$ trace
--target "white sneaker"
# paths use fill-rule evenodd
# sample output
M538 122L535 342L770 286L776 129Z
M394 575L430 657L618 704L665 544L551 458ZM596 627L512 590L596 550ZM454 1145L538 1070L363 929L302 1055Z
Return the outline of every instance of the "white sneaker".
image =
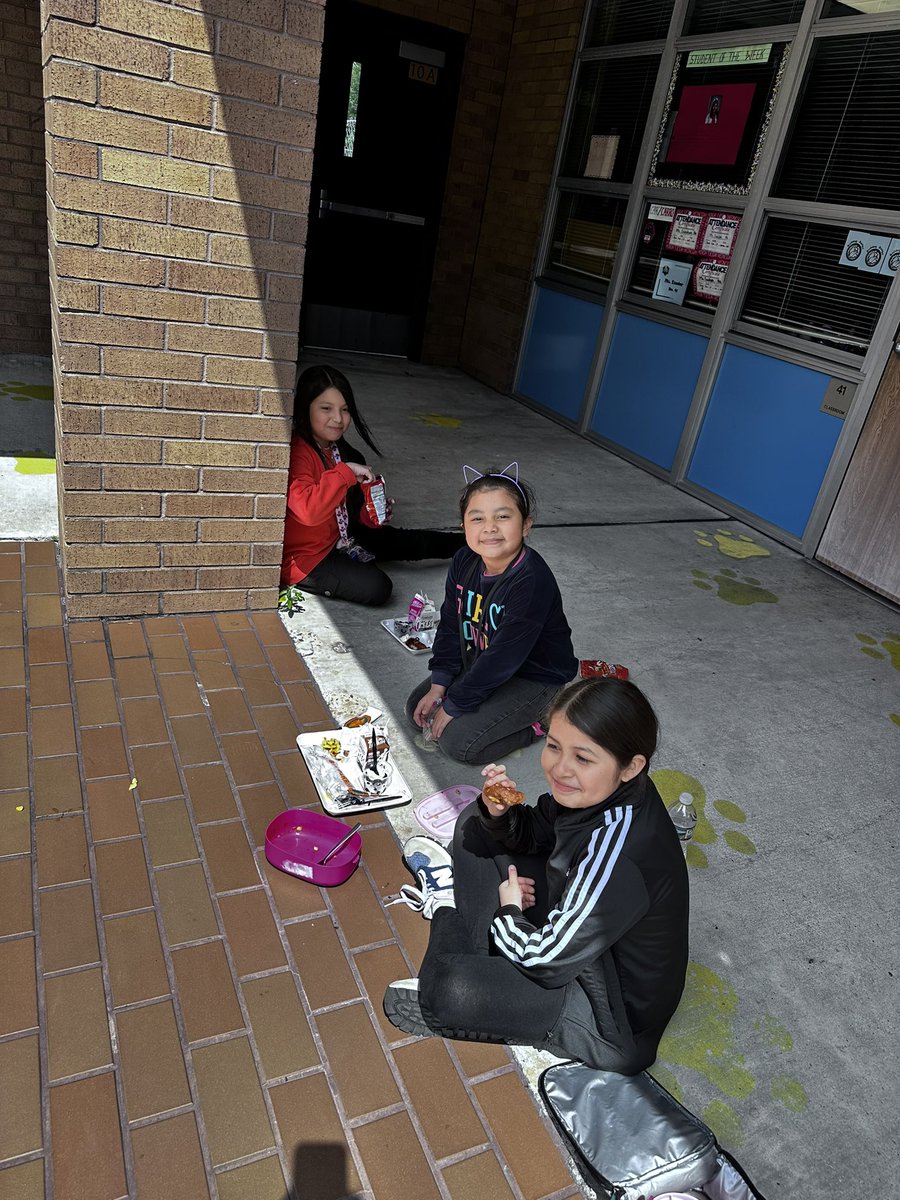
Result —
M453 867L451 854L440 843L428 837L414 836L405 843L403 853L404 862L417 879L418 887L412 884L405 884L401 886L397 899L391 903L404 902L415 911L421 912L426 919L431 920L435 910L440 907L455 907L453 888Z

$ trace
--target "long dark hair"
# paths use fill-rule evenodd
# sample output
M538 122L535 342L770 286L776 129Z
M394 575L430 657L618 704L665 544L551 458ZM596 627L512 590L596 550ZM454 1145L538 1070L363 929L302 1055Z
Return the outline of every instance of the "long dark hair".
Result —
M575 681L565 686L553 699L546 713L545 728L557 712L613 756L621 768L625 768L637 754L642 755L649 764L657 745L659 729L656 714L641 690L633 683L612 678L594 678Z
M353 423L362 439L377 455L381 454L366 423L360 415L352 388L346 376L336 368L324 365L316 365L303 370L297 382L295 392L293 418L293 434L301 438L318 450L312 434L310 419L310 405L326 390L333 387L340 393L346 403Z

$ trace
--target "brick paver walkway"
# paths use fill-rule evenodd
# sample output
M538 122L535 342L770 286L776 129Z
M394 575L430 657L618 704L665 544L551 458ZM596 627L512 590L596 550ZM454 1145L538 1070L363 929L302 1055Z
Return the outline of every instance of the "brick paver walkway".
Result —
M538 1200L579 1196L557 1144L505 1048L402 1036L383 1017L380 1000L386 983L414 972L427 940L427 923L404 907L382 905L408 879L391 826L377 813L365 818L362 866L340 889L322 890L272 870L260 849L268 822L285 806L316 805L315 793L294 742L298 731L329 727L333 721L276 613L236 613L117 621L64 621L53 543L2 543L0 558L0 1200L286 1200L331 1200L358 1195L383 1200Z

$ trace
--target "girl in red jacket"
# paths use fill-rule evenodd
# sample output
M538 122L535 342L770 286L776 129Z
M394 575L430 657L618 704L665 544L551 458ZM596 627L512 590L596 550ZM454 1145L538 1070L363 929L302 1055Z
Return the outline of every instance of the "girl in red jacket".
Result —
M375 475L360 453L344 439L351 422L372 452L380 453L364 420L360 416L350 383L341 371L328 366L314 366L302 372L296 386L281 578L281 586L301 585L304 591L368 605L383 605L390 597L393 583L374 560L413 560L450 557L465 541L461 533L368 526L359 484L373 482Z

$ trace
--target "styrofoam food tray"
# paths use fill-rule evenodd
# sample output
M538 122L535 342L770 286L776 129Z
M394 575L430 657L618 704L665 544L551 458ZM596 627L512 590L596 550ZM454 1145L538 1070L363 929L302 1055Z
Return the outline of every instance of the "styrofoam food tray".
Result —
M337 803L326 795L316 777L315 769L308 752L311 747L322 748L323 739L334 739L341 743L341 752L335 759L336 764L354 787L362 788L363 782L357 759L357 752L359 740L369 727L350 730L344 728L305 733L297 736L296 741L313 781L323 808L332 816L351 817L357 813L395 807L411 802L412 794L392 756L389 763L390 775L385 795L395 799L376 798L372 800L349 804Z
M435 635L435 628L403 633L398 631L398 627L405 629L408 622L402 618L383 619L379 624L410 653L419 655L429 653L433 646ZM407 643L412 637L423 643L425 649L419 649L411 646Z

